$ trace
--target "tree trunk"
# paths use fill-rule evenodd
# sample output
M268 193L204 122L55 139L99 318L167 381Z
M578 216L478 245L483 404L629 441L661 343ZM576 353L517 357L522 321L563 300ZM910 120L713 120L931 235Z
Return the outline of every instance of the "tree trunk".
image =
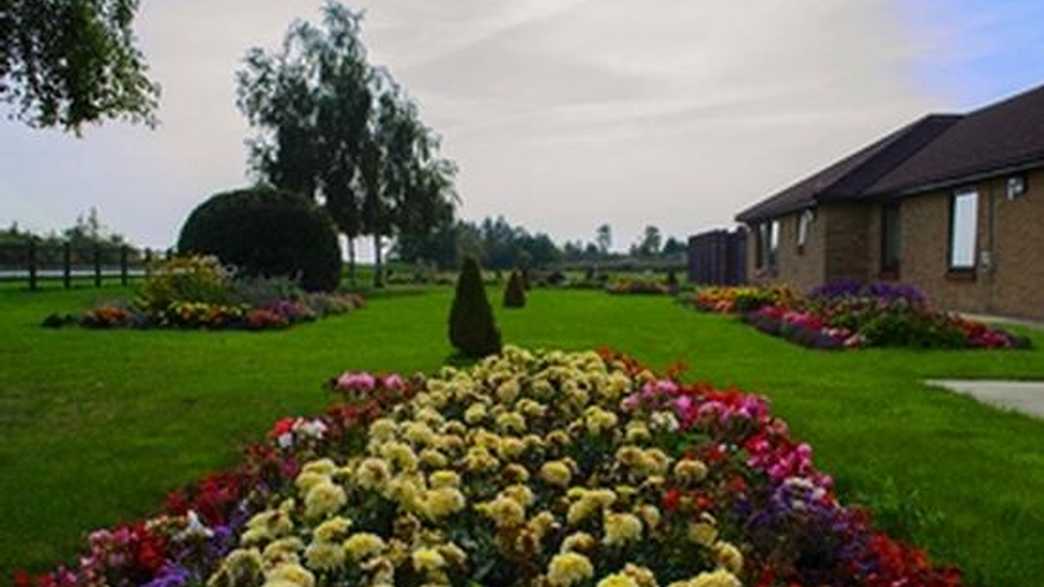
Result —
M347 242L348 248L349 262L348 266L349 280L350 284L354 287L356 286L356 262L354 240L354 236L348 234Z
M379 231L374 231L374 249L375 259L374 282L374 288L383 288L382 269L381 238Z

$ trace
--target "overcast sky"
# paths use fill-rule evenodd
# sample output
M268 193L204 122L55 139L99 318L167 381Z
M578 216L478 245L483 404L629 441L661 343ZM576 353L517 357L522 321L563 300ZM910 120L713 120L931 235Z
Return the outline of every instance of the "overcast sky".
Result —
M460 165L459 187L465 219L502 214L514 223L551 234L555 240L592 239L596 225L611 223L616 248L627 248L646 224L658 225L665 234L684 237L709 227L729 225L736 211L929 111L962 111L1044 82L1044 2L990 0L780 0L755 2L674 0L376 0L349 4L366 10L365 36L373 62L388 66L421 105L423 118L444 136L444 151ZM81 139L0 120L0 224L14 221L37 230L65 227L90 206L98 206L103 222L142 245L169 246L188 212L209 194L246 184L244 140L251 133L234 104L233 74L249 46L276 47L293 17L315 18L319 0L143 0L137 30L154 78L163 85L161 127L155 131L118 124L89 129Z

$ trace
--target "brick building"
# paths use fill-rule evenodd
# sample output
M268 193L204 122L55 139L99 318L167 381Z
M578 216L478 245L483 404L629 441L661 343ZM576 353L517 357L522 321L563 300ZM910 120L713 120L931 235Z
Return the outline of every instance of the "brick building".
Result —
M747 275L755 283L786 283L803 290L834 279L895 280L917 285L940 306L955 310L1044 319L1044 90L1044 86L964 115L929 115L885 137L833 165L736 215L738 221L748 225Z

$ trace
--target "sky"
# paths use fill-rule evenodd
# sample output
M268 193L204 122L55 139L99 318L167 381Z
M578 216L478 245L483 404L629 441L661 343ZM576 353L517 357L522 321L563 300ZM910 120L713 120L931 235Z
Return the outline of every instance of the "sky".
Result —
M747 2L675 0L368 0L347 5L365 10L364 34L372 62L387 66L420 104L423 119L443 136L443 152L459 164L460 215L470 220L496 214L557 240L593 240L598 225L612 225L615 249L626 249L648 224L658 226L663 234L683 238L709 228L730 226L736 212L928 112L965 111L1044 83L1044 3L1034 0L764 0ZM136 27L153 78L163 86L158 130L115 123L88 128L81 138L0 119L0 222L46 231L70 225L80 213L95 205L105 225L143 246L166 247L174 243L185 216L210 194L248 184L244 140L253 133L235 106L234 73L249 47L276 48L293 18L315 19L319 0L143 0Z

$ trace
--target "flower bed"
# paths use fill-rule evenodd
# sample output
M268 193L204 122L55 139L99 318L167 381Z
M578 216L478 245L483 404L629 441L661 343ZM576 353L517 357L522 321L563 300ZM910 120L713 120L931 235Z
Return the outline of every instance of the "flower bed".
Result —
M622 295L667 295L671 293L671 288L667 283L656 280L648 279L624 279L616 281L606 286L606 291L611 294Z
M634 361L614 353L531 352L510 348L467 370L446 368L430 378L346 373L329 384L344 400L319 418L289 418L277 422L264 443L248 448L243 466L171 494L163 514L146 521L92 533L78 564L37 577L17 573L15 585L48 587L93 585L314 587L320 585L476 585L734 587L890 586L957 587L962 583L957 570L932 566L924 554L874 530L868 512L839 504L830 477L814 468L811 447L794 439L761 397L656 376Z
M682 301L703 311L727 314L744 313L756 310L766 305L788 304L798 297L793 291L785 287L774 287L770 288L756 287L708 287L699 289L694 296Z
M744 321L761 331L810 348L833 349L885 346L922 348L1022 348L1030 346L1030 340L964 317L934 309L918 289L909 285L882 283L864 285L849 280L824 285L811 291L807 297L800 297L785 289L748 287L740 288L711 288L700 291L690 304L704 311L741 315Z
M361 295L350 293L308 293L301 290L291 279L237 279L232 271L221 266L216 259L207 257L190 257L170 260L154 268L135 299L103 304L78 315L51 315L42 322L45 327L59 328L70 324L95 329L138 328L183 328L220 330L229 329L263 330L284 329L296 324L334 315L344 314L364 306L365 302Z

